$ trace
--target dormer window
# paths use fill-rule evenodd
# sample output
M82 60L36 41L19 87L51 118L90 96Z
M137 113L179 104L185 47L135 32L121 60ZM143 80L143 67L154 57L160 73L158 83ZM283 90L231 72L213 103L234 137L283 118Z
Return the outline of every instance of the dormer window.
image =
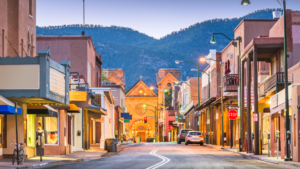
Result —
M32 0L29 0L29 14L31 17L33 12L32 11Z

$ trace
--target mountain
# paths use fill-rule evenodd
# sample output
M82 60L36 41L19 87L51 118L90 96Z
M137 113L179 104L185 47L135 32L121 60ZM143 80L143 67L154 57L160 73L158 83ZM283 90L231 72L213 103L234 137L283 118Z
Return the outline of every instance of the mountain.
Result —
M217 19L207 20L190 26L165 36L160 39L156 39L132 29L118 26L104 27L100 25L86 25L86 34L91 36L98 53L102 54L103 58L103 68L123 68L126 75L126 86L131 87L138 81L140 76L142 75L145 82L149 85L156 85L155 76L159 68L179 68L182 73L183 81L187 76L192 77L196 77L198 73L189 71L191 68L195 68L195 66L191 64L184 64L176 65L174 60L186 60L196 62L199 56L207 55L210 49L222 50L229 42L228 40L221 36L217 36L217 44L210 44L210 40L212 32L221 32L225 34L229 37L233 38L234 34L233 29L244 19L272 19L272 12L276 9L267 9L263 10L259 10L242 17L229 19ZM72 25L51 26L43 27L37 26L37 34L46 36L47 35L57 35L61 36L68 35L80 35L83 29L82 24L74 24ZM204 69L207 65L203 64L200 68Z

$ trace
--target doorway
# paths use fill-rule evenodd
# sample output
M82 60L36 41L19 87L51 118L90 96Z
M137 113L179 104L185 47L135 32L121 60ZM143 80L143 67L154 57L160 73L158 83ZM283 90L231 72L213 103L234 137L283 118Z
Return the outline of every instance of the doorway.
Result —
M100 143L101 135L101 123L100 122L96 122L96 143Z
M146 141L145 136L145 132L137 132L137 136L140 136L141 138L141 142L145 142Z

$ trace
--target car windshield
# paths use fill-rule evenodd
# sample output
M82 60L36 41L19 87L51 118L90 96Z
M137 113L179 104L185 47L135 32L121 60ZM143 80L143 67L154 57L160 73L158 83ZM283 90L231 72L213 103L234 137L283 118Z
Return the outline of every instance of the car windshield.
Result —
M191 132L188 134L193 135L197 135L195 136L200 135L202 134L198 132L197 132Z
M187 133L192 130L182 130L181 133Z

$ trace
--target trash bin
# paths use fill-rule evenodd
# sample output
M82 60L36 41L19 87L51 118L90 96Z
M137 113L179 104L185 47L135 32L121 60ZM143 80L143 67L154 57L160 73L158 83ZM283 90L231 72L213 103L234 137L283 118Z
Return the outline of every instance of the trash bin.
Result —
M117 142L118 144L117 139L113 138L107 138L109 139L105 139L105 145L106 143L105 150L108 150L108 152L117 152Z

